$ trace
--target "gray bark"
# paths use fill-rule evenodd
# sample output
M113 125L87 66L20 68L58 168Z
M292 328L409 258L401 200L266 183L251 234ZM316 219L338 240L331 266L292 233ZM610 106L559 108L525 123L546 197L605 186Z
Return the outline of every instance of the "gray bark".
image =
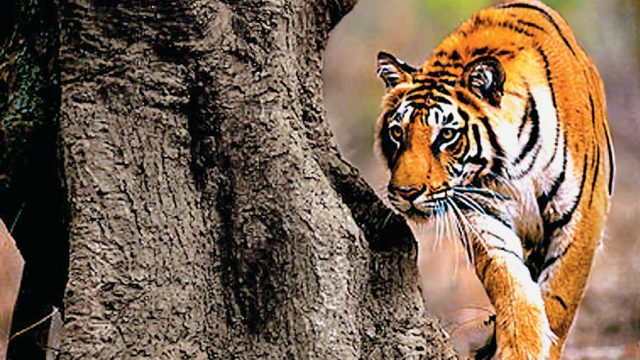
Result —
M426 314L418 286L415 243L403 221L392 214L338 152L324 116L321 72L323 51L330 30L356 1L239 1L127 2L68 0L62 5L60 58L62 87L60 133L70 213L69 231L70 263L64 302L64 331L60 353L62 359L163 358L199 359L256 358L331 358L336 359L451 358L455 356L438 324Z

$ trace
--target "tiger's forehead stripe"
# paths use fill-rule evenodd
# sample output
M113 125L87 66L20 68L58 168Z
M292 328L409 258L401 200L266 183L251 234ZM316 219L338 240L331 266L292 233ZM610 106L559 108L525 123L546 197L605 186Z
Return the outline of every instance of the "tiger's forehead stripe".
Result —
M392 118L392 123L395 122L405 125L411 122L412 115L415 110L414 106L410 101L404 100L398 108Z

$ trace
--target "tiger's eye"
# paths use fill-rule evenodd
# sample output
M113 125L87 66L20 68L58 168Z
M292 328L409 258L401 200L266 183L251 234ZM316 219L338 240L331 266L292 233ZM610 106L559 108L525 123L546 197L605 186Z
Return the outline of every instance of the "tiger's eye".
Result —
M455 133L454 129L446 128L440 131L440 136L441 136L443 140L447 141L452 139L454 137Z
M394 140L399 142L401 139L403 134L403 130L401 126L397 125L395 125L391 127L389 131L391 136Z

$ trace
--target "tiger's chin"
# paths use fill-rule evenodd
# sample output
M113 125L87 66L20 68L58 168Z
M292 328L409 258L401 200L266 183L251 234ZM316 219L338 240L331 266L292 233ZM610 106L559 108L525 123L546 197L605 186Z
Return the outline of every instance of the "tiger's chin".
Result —
M394 210L398 213L408 221L418 225L432 223L436 218L437 209L435 206L424 209L425 208L419 208L411 204L409 204L402 206L393 206Z
M416 224L420 224L431 223L435 218L435 212L430 211L426 212L419 210L415 208L411 208L410 210L402 214L405 218L407 220L411 222Z

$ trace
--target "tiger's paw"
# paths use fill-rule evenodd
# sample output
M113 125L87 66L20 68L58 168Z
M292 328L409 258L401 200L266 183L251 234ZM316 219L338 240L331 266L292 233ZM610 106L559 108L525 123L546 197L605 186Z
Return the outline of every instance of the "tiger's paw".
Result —
M554 340L554 336L549 327L546 317L538 317L522 316L516 326L511 326L501 327L499 323L496 333L496 338L497 348L496 359L523 360L544 360L549 359L551 346Z

